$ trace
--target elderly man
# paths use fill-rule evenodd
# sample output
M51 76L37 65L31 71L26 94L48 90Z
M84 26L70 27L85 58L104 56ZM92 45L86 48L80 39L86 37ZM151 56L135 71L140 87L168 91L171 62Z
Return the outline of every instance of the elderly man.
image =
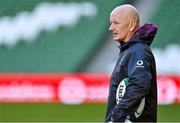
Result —
M156 75L156 71L155 60L153 55L149 46L150 46L152 42L157 30L157 26L153 24L147 23L140 27L140 21L138 12L136 8L131 5L127 4L116 7L111 13L110 16L110 27L109 29L112 33L114 39L120 43L119 49L120 49L119 57L113 72L111 76L109 92L107 109L106 116L106 122L127 122L125 121L134 122L157 122L157 92Z

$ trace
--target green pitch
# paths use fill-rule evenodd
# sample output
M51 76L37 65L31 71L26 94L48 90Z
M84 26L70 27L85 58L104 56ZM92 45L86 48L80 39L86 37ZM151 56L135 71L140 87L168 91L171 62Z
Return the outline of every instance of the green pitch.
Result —
M105 104L89 104L75 105L71 105L53 104L42 104L38 103L40 104L0 104L0 121L17 121L15 122L22 121L71 121L104 121L106 106ZM180 121L179 113L180 109L180 105L166 105L162 106L158 106L158 121Z

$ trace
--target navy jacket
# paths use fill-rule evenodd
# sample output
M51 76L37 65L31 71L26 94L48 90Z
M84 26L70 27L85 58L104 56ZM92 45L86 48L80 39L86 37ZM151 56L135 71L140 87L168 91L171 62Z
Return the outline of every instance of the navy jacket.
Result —
M153 55L149 46L150 46L155 36L157 30L157 26L156 25L147 23L138 29L128 43L120 43L120 52L119 57L113 72L111 76L109 92L108 99L108 103L107 108L106 117L105 121L107 122L111 121L118 122L124 122L127 116L135 112L139 105L141 101L144 96L146 98L145 102L145 106L143 111L141 115L136 119L134 119L134 122L156 122L157 120L157 92L156 75L156 71L155 60ZM123 79L128 77L129 79L128 84L126 88L126 92L121 100L117 105L116 103L116 94L117 88L119 84Z

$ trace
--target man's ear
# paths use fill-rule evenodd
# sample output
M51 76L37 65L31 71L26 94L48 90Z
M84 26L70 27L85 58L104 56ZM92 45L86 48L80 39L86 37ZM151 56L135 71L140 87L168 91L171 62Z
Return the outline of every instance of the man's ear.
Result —
M129 27L131 32L133 32L135 30L137 23L135 20L131 20L133 21L130 21Z

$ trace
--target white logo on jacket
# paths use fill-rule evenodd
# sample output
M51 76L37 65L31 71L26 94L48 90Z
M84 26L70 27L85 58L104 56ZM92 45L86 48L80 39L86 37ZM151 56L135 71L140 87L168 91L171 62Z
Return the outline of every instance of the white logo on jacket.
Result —
M142 60L138 60L136 64L137 64L136 67L140 67L144 68L143 64L144 64Z

